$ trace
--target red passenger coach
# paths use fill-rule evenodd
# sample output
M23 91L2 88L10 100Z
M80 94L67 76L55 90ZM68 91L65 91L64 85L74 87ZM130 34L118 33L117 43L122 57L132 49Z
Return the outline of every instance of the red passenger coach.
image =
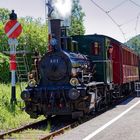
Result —
M139 80L138 63L138 55L132 50L128 48L128 47L121 43L117 41L112 41L111 44L113 47L112 59L113 61L113 80L114 84L120 84L131 83L133 80L133 82Z

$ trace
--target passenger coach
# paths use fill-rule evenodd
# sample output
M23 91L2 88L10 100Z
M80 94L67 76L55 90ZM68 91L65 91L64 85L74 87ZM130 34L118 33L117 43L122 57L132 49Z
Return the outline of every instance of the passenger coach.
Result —
M138 61L138 55L133 51L125 45L121 43L114 39L107 36L94 34L94 35L74 36L73 39L78 42L79 45L78 45L80 53L86 54L92 58L92 62L97 65L96 66L96 70L95 79L97 81L101 81L109 85L110 85L110 89L113 87L119 88L119 90L128 90L132 91L134 88L134 82L139 80Z

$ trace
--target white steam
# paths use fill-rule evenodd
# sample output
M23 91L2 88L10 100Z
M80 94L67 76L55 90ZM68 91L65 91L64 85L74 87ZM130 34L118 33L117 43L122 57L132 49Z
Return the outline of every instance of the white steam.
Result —
M67 18L71 15L72 5L72 0L55 0L54 5L54 6L58 13L62 18Z

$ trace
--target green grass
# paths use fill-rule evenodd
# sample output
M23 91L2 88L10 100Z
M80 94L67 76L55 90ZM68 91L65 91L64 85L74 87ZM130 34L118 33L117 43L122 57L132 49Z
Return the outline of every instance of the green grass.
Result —
M51 124L52 123L48 122L47 121L46 126L44 125L34 129L28 129L19 133L13 133L12 135L8 136L8 135L3 138L5 139L13 139L24 140L22 139L27 140L25 139L33 140L37 140L47 135L51 132Z
M19 127L20 126L28 123L31 122L38 121L34 119L31 119L29 115L21 109L24 105L24 104L21 99L20 96L20 88L18 84L16 87L17 104L18 105L12 105L10 104L11 92L11 88L10 84L6 85L7 84L0 84L0 132L10 129ZM38 119L43 119L43 117L42 117Z
M40 129L42 128L38 129L29 129L20 133L14 134L12 134L11 136L7 136L3 137L6 139L10 139L25 140L38 140L43 137L47 135L48 133L49 135L49 131L46 129L48 128L44 129L46 128Z

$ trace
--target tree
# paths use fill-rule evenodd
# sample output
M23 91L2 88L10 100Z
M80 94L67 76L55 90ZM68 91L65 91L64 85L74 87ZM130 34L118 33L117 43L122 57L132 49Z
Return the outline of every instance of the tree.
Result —
M10 11L9 10L4 8L0 8L0 23L1 21L4 25L9 18Z
M19 20L23 28L23 32L19 38L20 45L19 45L17 49L22 49L23 47L21 46L26 46L29 51L33 52L37 49L41 54L44 54L46 52L47 48L47 37L48 37L47 35L48 33L46 25L41 23L41 19L35 19L31 17L24 17L26 18L22 18Z
M6 83L10 81L9 68L9 57L5 55L0 52L0 82L2 82Z
M83 35L85 32L85 28L83 23L84 21L84 17L85 15L83 11L82 12L82 8L79 4L79 0L73 0L73 5L72 9L71 22L69 34L72 35Z
M127 42L126 44L135 51L139 54L140 54L140 35L138 35L134 37L128 41Z
M7 38L4 32L4 25L7 21L9 18L10 11L8 9L0 8L0 52L3 51L4 47L7 46Z

